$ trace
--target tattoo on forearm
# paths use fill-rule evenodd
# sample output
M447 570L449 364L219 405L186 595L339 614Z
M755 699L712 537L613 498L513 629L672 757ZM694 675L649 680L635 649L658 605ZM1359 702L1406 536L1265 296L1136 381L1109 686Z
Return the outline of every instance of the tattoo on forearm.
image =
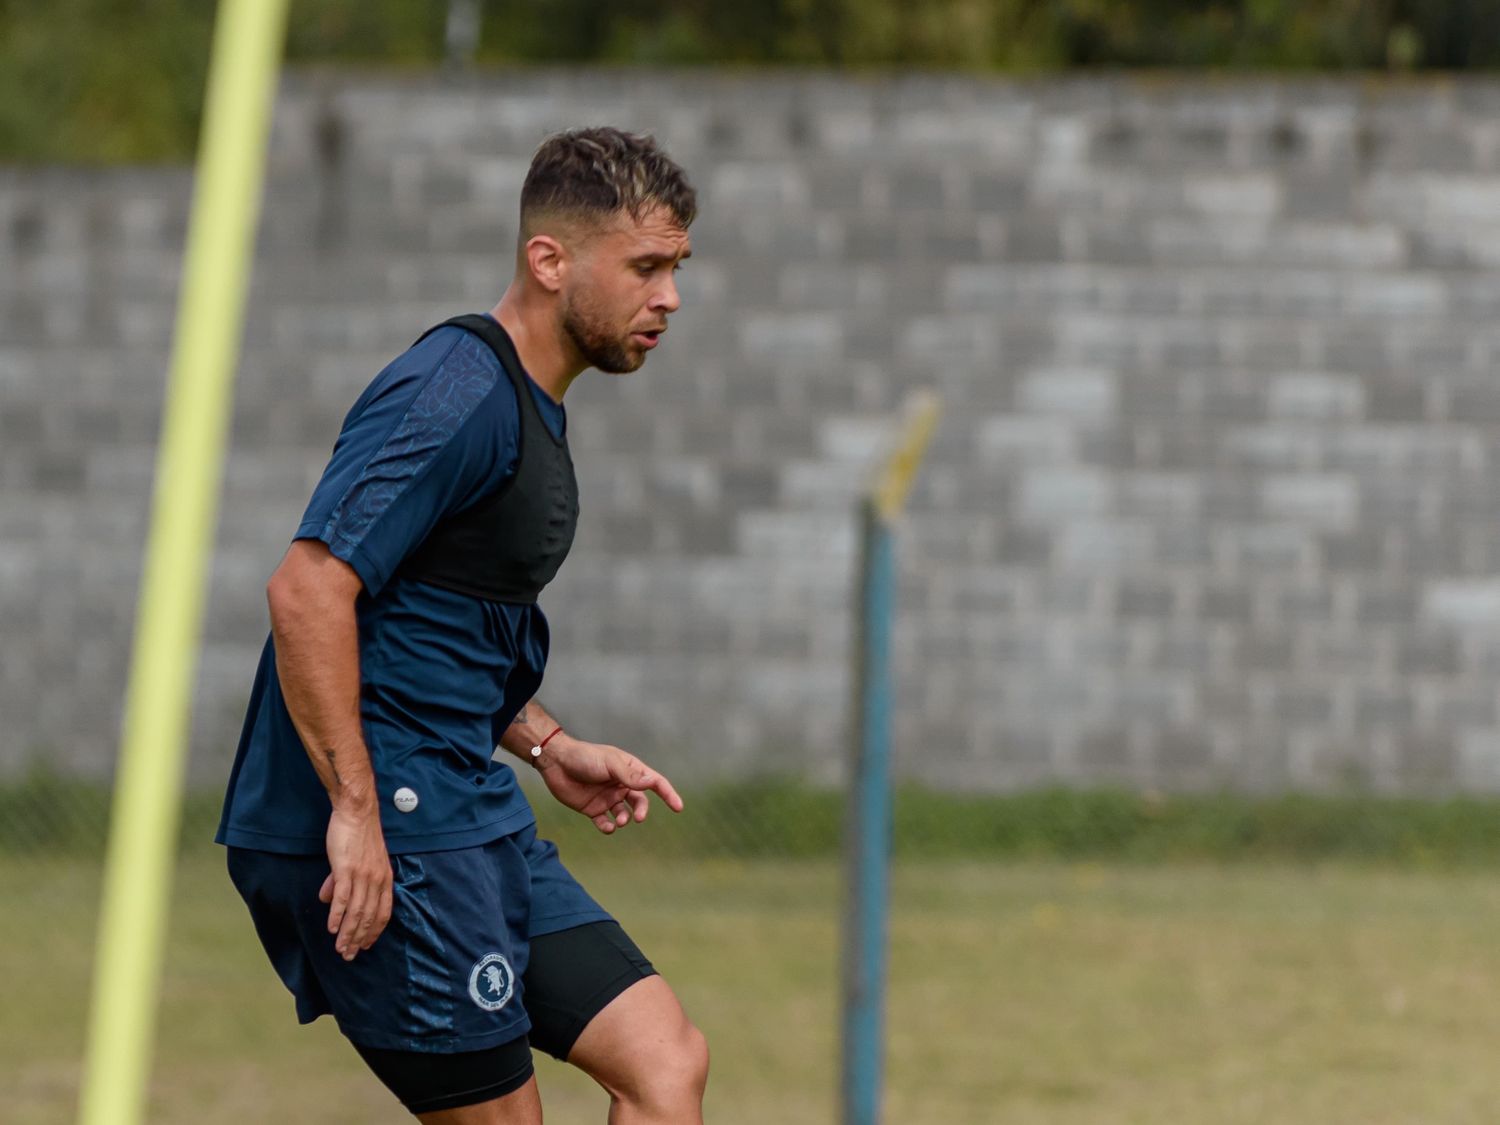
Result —
M329 765L336 786L342 789L342 780L338 772L335 752L331 749L325 749L324 753Z

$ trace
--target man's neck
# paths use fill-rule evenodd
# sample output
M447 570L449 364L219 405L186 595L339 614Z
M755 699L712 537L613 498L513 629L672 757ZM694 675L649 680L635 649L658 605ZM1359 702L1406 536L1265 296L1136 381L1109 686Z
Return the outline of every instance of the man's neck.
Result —
M507 291L491 314L509 334L527 374L555 401L560 403L571 385L585 366L575 350L562 339L552 325L550 316L538 315L539 310L531 310L513 286Z

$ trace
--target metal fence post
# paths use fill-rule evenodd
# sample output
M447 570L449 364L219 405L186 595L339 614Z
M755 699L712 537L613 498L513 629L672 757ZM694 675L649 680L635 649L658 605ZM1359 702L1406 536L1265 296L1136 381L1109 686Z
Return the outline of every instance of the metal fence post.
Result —
M860 506L860 564L854 657L853 759L846 817L847 900L844 945L841 1099L844 1125L875 1125L880 1121L884 1055L884 1025L891 835L891 733L892 687L891 648L896 602L895 525L937 419L938 404L932 395L917 395L908 405L908 417L899 443Z

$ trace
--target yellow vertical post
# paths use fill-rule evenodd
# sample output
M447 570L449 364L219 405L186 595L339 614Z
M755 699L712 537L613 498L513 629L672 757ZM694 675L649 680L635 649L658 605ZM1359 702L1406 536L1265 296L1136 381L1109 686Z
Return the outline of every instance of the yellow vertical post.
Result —
M182 789L188 719L226 442L234 363L241 335L248 272L262 188L267 130L281 51L287 0L222 0L215 26L192 212L188 233L125 710L122 747L112 810L79 1119L80 1125L133 1125L143 1117Z

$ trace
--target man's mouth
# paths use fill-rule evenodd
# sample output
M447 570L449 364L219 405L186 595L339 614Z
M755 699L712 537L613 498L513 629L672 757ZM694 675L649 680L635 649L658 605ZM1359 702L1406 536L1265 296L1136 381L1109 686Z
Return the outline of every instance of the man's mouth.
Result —
M666 329L656 329L646 331L633 333L632 337L639 342L648 350L655 347L664 333Z

